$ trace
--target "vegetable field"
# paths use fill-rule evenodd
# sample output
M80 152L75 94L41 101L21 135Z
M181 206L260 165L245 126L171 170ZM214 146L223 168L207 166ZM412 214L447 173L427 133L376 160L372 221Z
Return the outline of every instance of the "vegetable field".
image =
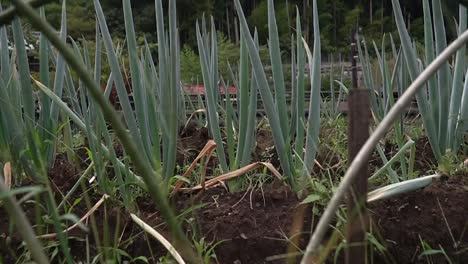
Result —
M312 1L312 12L304 24L299 7L289 11L294 19L288 20L291 36L287 49L278 32L274 0L267 0L268 44L260 45L258 31L248 23L241 1L233 0L239 53L235 60L221 53L217 26L222 25L209 16L200 16L194 25L198 60L191 63L202 72L198 79L185 80L181 73L181 33L176 1L154 1L156 31L149 39L134 29L139 18L130 0L122 0L125 39L116 38L99 0L94 0L95 37L74 39L68 33L67 1L62 1L60 28L53 28L48 21L47 0L13 0L0 9L0 263L365 263L468 263L468 53L467 8L460 3L458 16L448 19L440 0L422 0L424 41L417 42L404 17L398 0L391 0L395 31L383 34L379 42L367 37L357 26L350 39L351 54L336 56L322 52L320 15L317 0ZM30 26L38 31L37 50L33 53L25 35ZM458 35L450 39L445 30L455 28Z

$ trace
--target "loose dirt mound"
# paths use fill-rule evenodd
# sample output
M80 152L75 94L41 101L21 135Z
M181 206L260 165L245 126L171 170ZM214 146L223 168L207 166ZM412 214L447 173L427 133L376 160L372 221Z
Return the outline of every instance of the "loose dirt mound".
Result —
M455 263L468 263L468 175L459 175L433 184L421 190L376 203L371 208L371 213L373 220L381 235L386 241L387 247L390 253L394 258L395 263L428 263L426 257L418 258L423 251L421 239L426 242L434 249L439 250L441 246ZM446 263L445 258L441 255L432 256L433 263ZM454 248L454 241L457 246Z
M304 223L305 206L298 205L298 199L287 187L281 186L269 185L262 190L250 191L238 193L229 193L220 188L212 189L203 194L199 202L206 204L203 208L195 211L194 218L202 233L208 241L224 241L215 250L219 263L264 263L266 258L287 252L288 239L299 234ZM295 243L303 244L303 240ZM269 262L271 263L283 263L284 262Z

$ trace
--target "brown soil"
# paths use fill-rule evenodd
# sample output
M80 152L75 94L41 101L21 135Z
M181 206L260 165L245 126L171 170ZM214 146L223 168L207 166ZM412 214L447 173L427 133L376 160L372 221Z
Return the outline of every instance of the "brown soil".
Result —
M224 241L214 249L219 263L254 263L263 263L275 256L287 253L294 243L303 249L308 236L293 236L301 232L310 233L310 208L300 205L298 199L287 187L274 183L265 185L263 189L249 190L238 193L228 193L222 188L215 188L195 195L179 194L173 201L174 206L181 212L195 205L206 204L202 207L185 216L184 227L190 238L194 233L197 241L202 237L209 242ZM455 263L468 263L468 188L468 175L458 175L431 185L422 190L372 204L370 209L376 231L381 235L395 263L427 263L425 258L417 259L422 252L419 236L437 250L440 244ZM99 233L106 228L113 230L117 228L122 237L118 246L133 257L146 256L152 264L167 253L158 242L148 236L128 218L129 213L122 207L120 202L109 199L93 214ZM11 229L12 224L3 207L0 207L0 255L5 263L13 263L22 252L18 248L22 240L16 231ZM72 187L77 178L78 170L60 154L49 174L55 187L55 191L66 192ZM164 222L149 198L141 197L136 202L139 217L169 238ZM182 142L180 148L184 151L183 162L194 158L198 152L187 152L188 148L201 150L208 139L207 129L195 129L181 134ZM97 253L96 244L92 231L87 234L77 229L71 233L70 247L76 260L85 260L86 246L84 239L88 234L91 257ZM267 132L258 132L256 153L267 153L272 140ZM35 215L33 204L22 204L29 219L34 223ZM83 201L72 210L79 218L88 212ZM91 204L95 203L103 194L89 193L91 197ZM457 244L455 249L443 215L446 219ZM444 263L443 257L432 255L433 263ZM391 262L392 258L386 258L375 263ZM82 191L78 190L72 201L80 196ZM283 259L267 263L285 263ZM444 214L438 206L439 200ZM289 238L298 239L290 242ZM60 200L58 192L56 196Z
M433 249L439 249L440 245L455 263L468 263L468 174L451 177L432 184L424 189L379 202L371 206L371 214L377 229L385 240L390 254L393 255L395 263L428 263L426 257L418 258L423 251L420 238L429 244ZM445 258L441 255L432 256L433 263L445 263ZM455 248L451 233L457 245Z
M194 201L194 205L202 203L206 205L202 209L196 210L192 216L196 223L192 225L187 225L186 230L198 229L199 233L203 234L207 241L224 241L215 248L219 263L264 263L266 258L286 253L288 248L287 239L298 235L304 225L303 217L293 218L303 214L306 207L299 205L296 196L287 187L273 184L260 189L237 193L229 193L221 188L210 189L199 198ZM177 201L185 201L188 199L181 196ZM304 238L296 242L303 245ZM190 202L185 202L184 207L190 206ZM274 263L284 263L282 262L270 262Z
M293 192L279 183L266 186L262 189L250 190L238 193L228 193L222 188L214 188L196 195L181 194L176 197L174 204L180 213L190 208L194 205L205 204L202 208L194 210L186 216L183 226L189 236L197 234L196 241L204 237L205 241L215 243L219 241L224 241L216 249L216 255L219 263L264 263L266 258L287 252L288 248L288 238L295 237L294 241L299 245L304 245L305 238L299 235L304 225L303 221L306 207L301 205ZM133 256L145 256L154 264L160 257L166 255L167 251L156 241L148 236L128 217L129 213L123 208L119 202L108 199L92 216L95 220L97 229L102 237L104 228L108 228L112 237L117 227L122 236L118 247ZM12 263L19 258L23 251L17 250L23 240L16 230L10 230L12 223L3 208L0 206L0 255L5 263ZM59 155L53 168L48 172L58 200L62 200L60 193L66 193L73 185L77 178L77 170L72 164L65 160L65 156ZM96 241L92 232L86 233L78 229L69 232L69 246L75 261L85 260L87 248L84 239L88 237L90 244L90 256L97 254ZM139 208L139 217L162 233L166 238L170 238L163 221L149 198L140 197L136 204ZM79 218L89 212L83 201L72 210ZM35 219L34 205L28 204L23 204L23 208L31 222ZM102 195L95 193L91 197L91 204L95 203ZM75 200L81 193L80 189L70 200ZM196 219L194 223L189 223L192 219ZM49 225L49 230L53 232L53 228ZM44 244L54 240L45 240ZM100 237L101 244L104 239ZM280 261L271 263L284 263Z
M79 175L79 169L74 166L69 160L68 162L66 155L62 154L56 155L56 158L53 167L50 169L49 174L50 178L53 179L52 183L54 188L63 194L72 188Z
M416 151L417 155L416 156L415 163L414 165L415 171L419 171L420 173L425 174L431 166L435 166L437 164L437 160L432 152L432 150L431 146L427 137L421 137L415 141Z
M175 203L180 212L190 207L192 199L194 204L206 204L203 208L196 210L186 217L187 221L196 220L193 224L185 224L184 228L190 234L203 234L207 242L224 241L215 249L219 263L264 263L267 258L287 252L288 246L286 239L311 224L303 222L304 207L299 206L294 194L284 187L280 186L268 185L265 189L238 193L228 193L221 188L212 189L194 198L186 194L178 196ZM450 229L458 244L458 251L468 248L468 219L466 213L468 209L468 192L465 186L468 182L465 176L458 176L434 184L422 190L371 205L371 212L377 232L385 239L389 252L393 257L393 263L426 263L425 259L417 259L421 252L421 246L418 235L434 248L442 246L455 263L467 263L468 259L467 251L457 254L437 201L441 204ZM99 231L104 227L104 214L108 215L108 226L111 230L116 227L117 214L121 219L120 227L125 226L122 241L133 240L129 245L122 242L121 248L133 256L151 256L150 247L154 256L162 256L167 253L157 242L141 233L141 229L130 220L124 210L119 209L119 205L110 200L93 215L97 222ZM8 231L9 223L8 217L0 217L0 252L6 264L18 257L16 250L22 240L17 233ZM164 227L158 225L163 222L152 203L147 199L142 199L137 202L140 208L140 217L168 237ZM86 251L84 242L72 238L70 245L73 255L79 261ZM77 230L71 233L76 238L85 238L84 232ZM79 206L73 212L78 215L86 214L86 209ZM33 220L34 213L31 207L25 207L26 213ZM432 256L434 263L443 263L442 256ZM307 237L303 236L297 244L303 246ZM90 243L94 242L93 236L89 233ZM92 245L91 254L96 253L96 249ZM5 212L0 208L0 215L5 216ZM64 192L65 180L60 188ZM270 263L284 263L284 259L279 261ZM8 247L7 240L11 241Z

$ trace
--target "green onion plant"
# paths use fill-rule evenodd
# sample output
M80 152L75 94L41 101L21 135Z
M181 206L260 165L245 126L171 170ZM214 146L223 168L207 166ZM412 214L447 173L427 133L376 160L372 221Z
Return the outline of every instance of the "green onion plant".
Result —
M462 48L458 50L451 64L447 62L427 84L416 96L418 107L422 117L425 130L435 156L439 163L448 150L457 153L463 142L463 138L468 128L467 124L468 110L467 104L468 100L468 78L466 54L466 49ZM447 46L446 33L440 0L432 0L432 11L428 0L423 0L424 24L424 54L418 54L414 44L406 28L398 1L392 0L395 18L402 46L405 63L411 80L415 80L419 73L437 57ZM467 14L466 7L459 5L458 35L460 36L467 30Z
M174 2L170 4L170 13L169 32L164 31L161 2L156 0L156 10L159 14L157 23L158 27L159 41L171 46L161 49L159 61L160 72L157 72L147 46L139 53L136 47L130 1L124 1L124 9L127 38L127 44L136 109L133 112L124 82L117 53L113 46L100 4L95 1L98 24L96 47L96 54L94 64L94 75L88 47L85 41L82 47L73 41L71 47L64 42L66 26L62 25L61 37L27 4L21 1L12 1L16 9L44 34L43 40L51 41L41 45L41 59L56 58L52 61L56 70L52 87L46 70L49 61L41 61L41 71L39 80L33 80L39 89L46 107L40 109L58 120L52 120L35 116L34 109L33 91L19 18L15 18L13 25L15 42L17 46L10 61L9 49L4 49L1 59L2 81L6 84L1 87L1 99L11 103L6 111L2 111L0 118L2 122L2 145L9 146L10 159L14 161L21 160L26 172L36 179L41 179L37 175L46 175L47 162L44 156L52 160L56 141L52 142L52 150L42 151L35 128L37 120L43 120L50 127L43 134L51 133L55 135L60 128L66 133L63 137L69 140L77 128L84 131L90 147L99 185L106 192L110 192L106 187L113 181L108 178L105 169L108 162L113 163L117 178L116 185L122 194L128 193L123 175L135 175L129 171L127 161L118 160L112 148L112 134L105 122L109 123L130 157L135 170L141 173L144 184L139 180L140 186L148 190L167 219L175 238L175 243L187 260L195 259L168 205L162 185L172 174L175 166L175 157L178 116L180 84L178 73L178 45ZM102 38L108 62L112 72L109 79L115 84L123 111L126 128L99 88L102 62L100 58ZM65 259L68 263L72 263L66 237L62 231L52 191L48 189L46 199ZM163 108L158 99L172 104L160 115L157 106ZM162 158L158 157L161 141L163 146ZM57 54L49 47L50 43L58 50ZM164 178L159 177L161 172L168 176ZM13 62L17 58L18 71ZM73 76L78 76L77 87ZM31 156L34 169L28 160ZM7 42L4 34L2 38L3 43ZM59 119L66 126L59 126ZM124 198L124 202L128 207L128 199ZM23 134L28 140L23 142ZM73 127L68 119L73 121Z
M321 109L325 118L329 120L335 120L342 116L340 107L342 103L346 101L345 99L349 92L349 88L343 83L344 79L344 65L341 60L341 55L340 57L338 65L341 65L339 72L339 79L335 79L335 65L334 58L331 54L330 59L330 68L329 79L330 89L328 98L322 100L322 107ZM338 90L336 86L336 85L338 85Z
M314 45L313 54L309 51L302 38L299 15L297 15L296 49L298 74L292 101L296 103L289 110L285 99L285 87L284 75L273 1L268 1L269 52L273 79L273 85L270 87L265 68L260 58L259 50L249 30L240 2L236 0L235 5L240 22L241 33L244 38L258 90L264 106L273 135L275 147L278 154L282 170L295 190L300 191L296 183L306 176L310 176L318 146L318 135L320 124L320 106L321 102L320 95L320 34L318 21L317 4L315 0L313 5L314 29ZM306 119L304 108L304 69L306 57L310 66L311 85L310 104L308 108L308 118ZM294 124L294 129L290 129L290 124ZM293 149L291 143L295 144Z
M368 162L370 156L379 141L393 125L396 120L410 103L413 97L422 90L424 91L425 85L436 72L460 49L464 49L468 40L468 31L460 32L459 37L443 50L416 78L382 120L351 163L342 181L334 193L326 209L322 215L304 253L301 263L308 263L316 257L321 242L325 234L329 227L329 225L341 203L342 200L357 176L357 172L361 169L364 164ZM400 24L404 23L399 15L396 20L401 19ZM392 1L393 5L397 5L396 1Z
M386 50L386 44L387 35L384 34L380 51L375 42L373 42L374 51L376 55L376 63L370 58L369 53L365 39L361 37L358 43L358 52L363 71L364 87L369 90L371 102L371 108L375 123L379 124L394 104L396 100L395 95L401 96L405 90L409 81L409 77L403 63L403 52L397 50L395 42L390 34L390 40L392 53L389 60L387 59ZM404 115L403 113L394 125L394 140L398 146L398 150L394 157L388 160L381 144L377 144L377 152L385 165L371 176L370 180L374 179L383 172L387 171L387 178L390 183L395 183L413 177L414 160L415 142L404 134ZM399 174L391 167L397 160L400 167ZM377 65L378 73L374 74L373 68ZM406 157L406 153L410 148L409 157ZM393 61L393 67L390 66Z
M59 124L63 121L58 114L53 114L51 102L45 97L35 91L30 79L29 60L24 43L24 38L20 18L16 17L12 23L14 48L10 55L9 48L4 48L0 53L1 70L0 77L0 96L2 103L2 110L0 114L1 124L0 128L2 152L0 156L2 163L12 161L19 173L15 173L15 183L21 183L22 172L33 180L37 184L42 185L46 191L39 197L46 205L46 214L50 215L53 222L55 231L59 234L60 245L66 261L72 263L66 235L62 233L62 227L54 196L47 175L47 170L54 160L54 154L59 131L70 131L69 124L60 125L69 129L58 130ZM40 37L40 56L48 60L49 56L47 39ZM2 47L8 47L8 39L5 24L0 30L0 42ZM50 72L44 69L47 63L42 62L40 76L47 82ZM63 73L60 66L53 74L58 80ZM66 26L62 26L60 34L64 35L66 31ZM62 21L66 18L62 11ZM56 64L61 60L57 57Z
M241 42L239 66L238 67L239 71L238 75L234 74L230 66L231 76L237 89L236 100L237 116L231 99L232 97L223 76L219 76L216 31L213 18L211 20L211 30L209 34L207 29L200 30L199 24L197 22L197 37L203 76L206 90L206 101L208 121L208 126L213 137L217 145L217 152L221 168L224 173L237 169L241 166L246 166L250 162L254 139L257 103L257 88L255 83L249 78L252 74L250 68L244 37L241 34ZM222 131L220 123L224 117L226 142L224 143ZM224 95L221 96L220 89L224 89ZM226 156L224 150L226 145L228 155Z

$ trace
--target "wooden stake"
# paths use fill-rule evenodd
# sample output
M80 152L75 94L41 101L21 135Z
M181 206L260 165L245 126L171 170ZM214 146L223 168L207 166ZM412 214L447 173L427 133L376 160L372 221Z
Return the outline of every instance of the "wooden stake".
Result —
M347 208L348 220L346 234L346 239L348 246L345 251L346 264L357 263L366 263L366 233L368 229L368 216L366 210L367 187L368 177L368 167L366 164L358 173L360 176L352 186L347 198ZM353 34L352 55L352 77L353 89L351 89L348 99L349 110L348 115L349 120L348 129L348 150L349 164L351 162L369 137L370 114L370 99L369 90L359 89L358 85L356 63L357 57L355 38Z

